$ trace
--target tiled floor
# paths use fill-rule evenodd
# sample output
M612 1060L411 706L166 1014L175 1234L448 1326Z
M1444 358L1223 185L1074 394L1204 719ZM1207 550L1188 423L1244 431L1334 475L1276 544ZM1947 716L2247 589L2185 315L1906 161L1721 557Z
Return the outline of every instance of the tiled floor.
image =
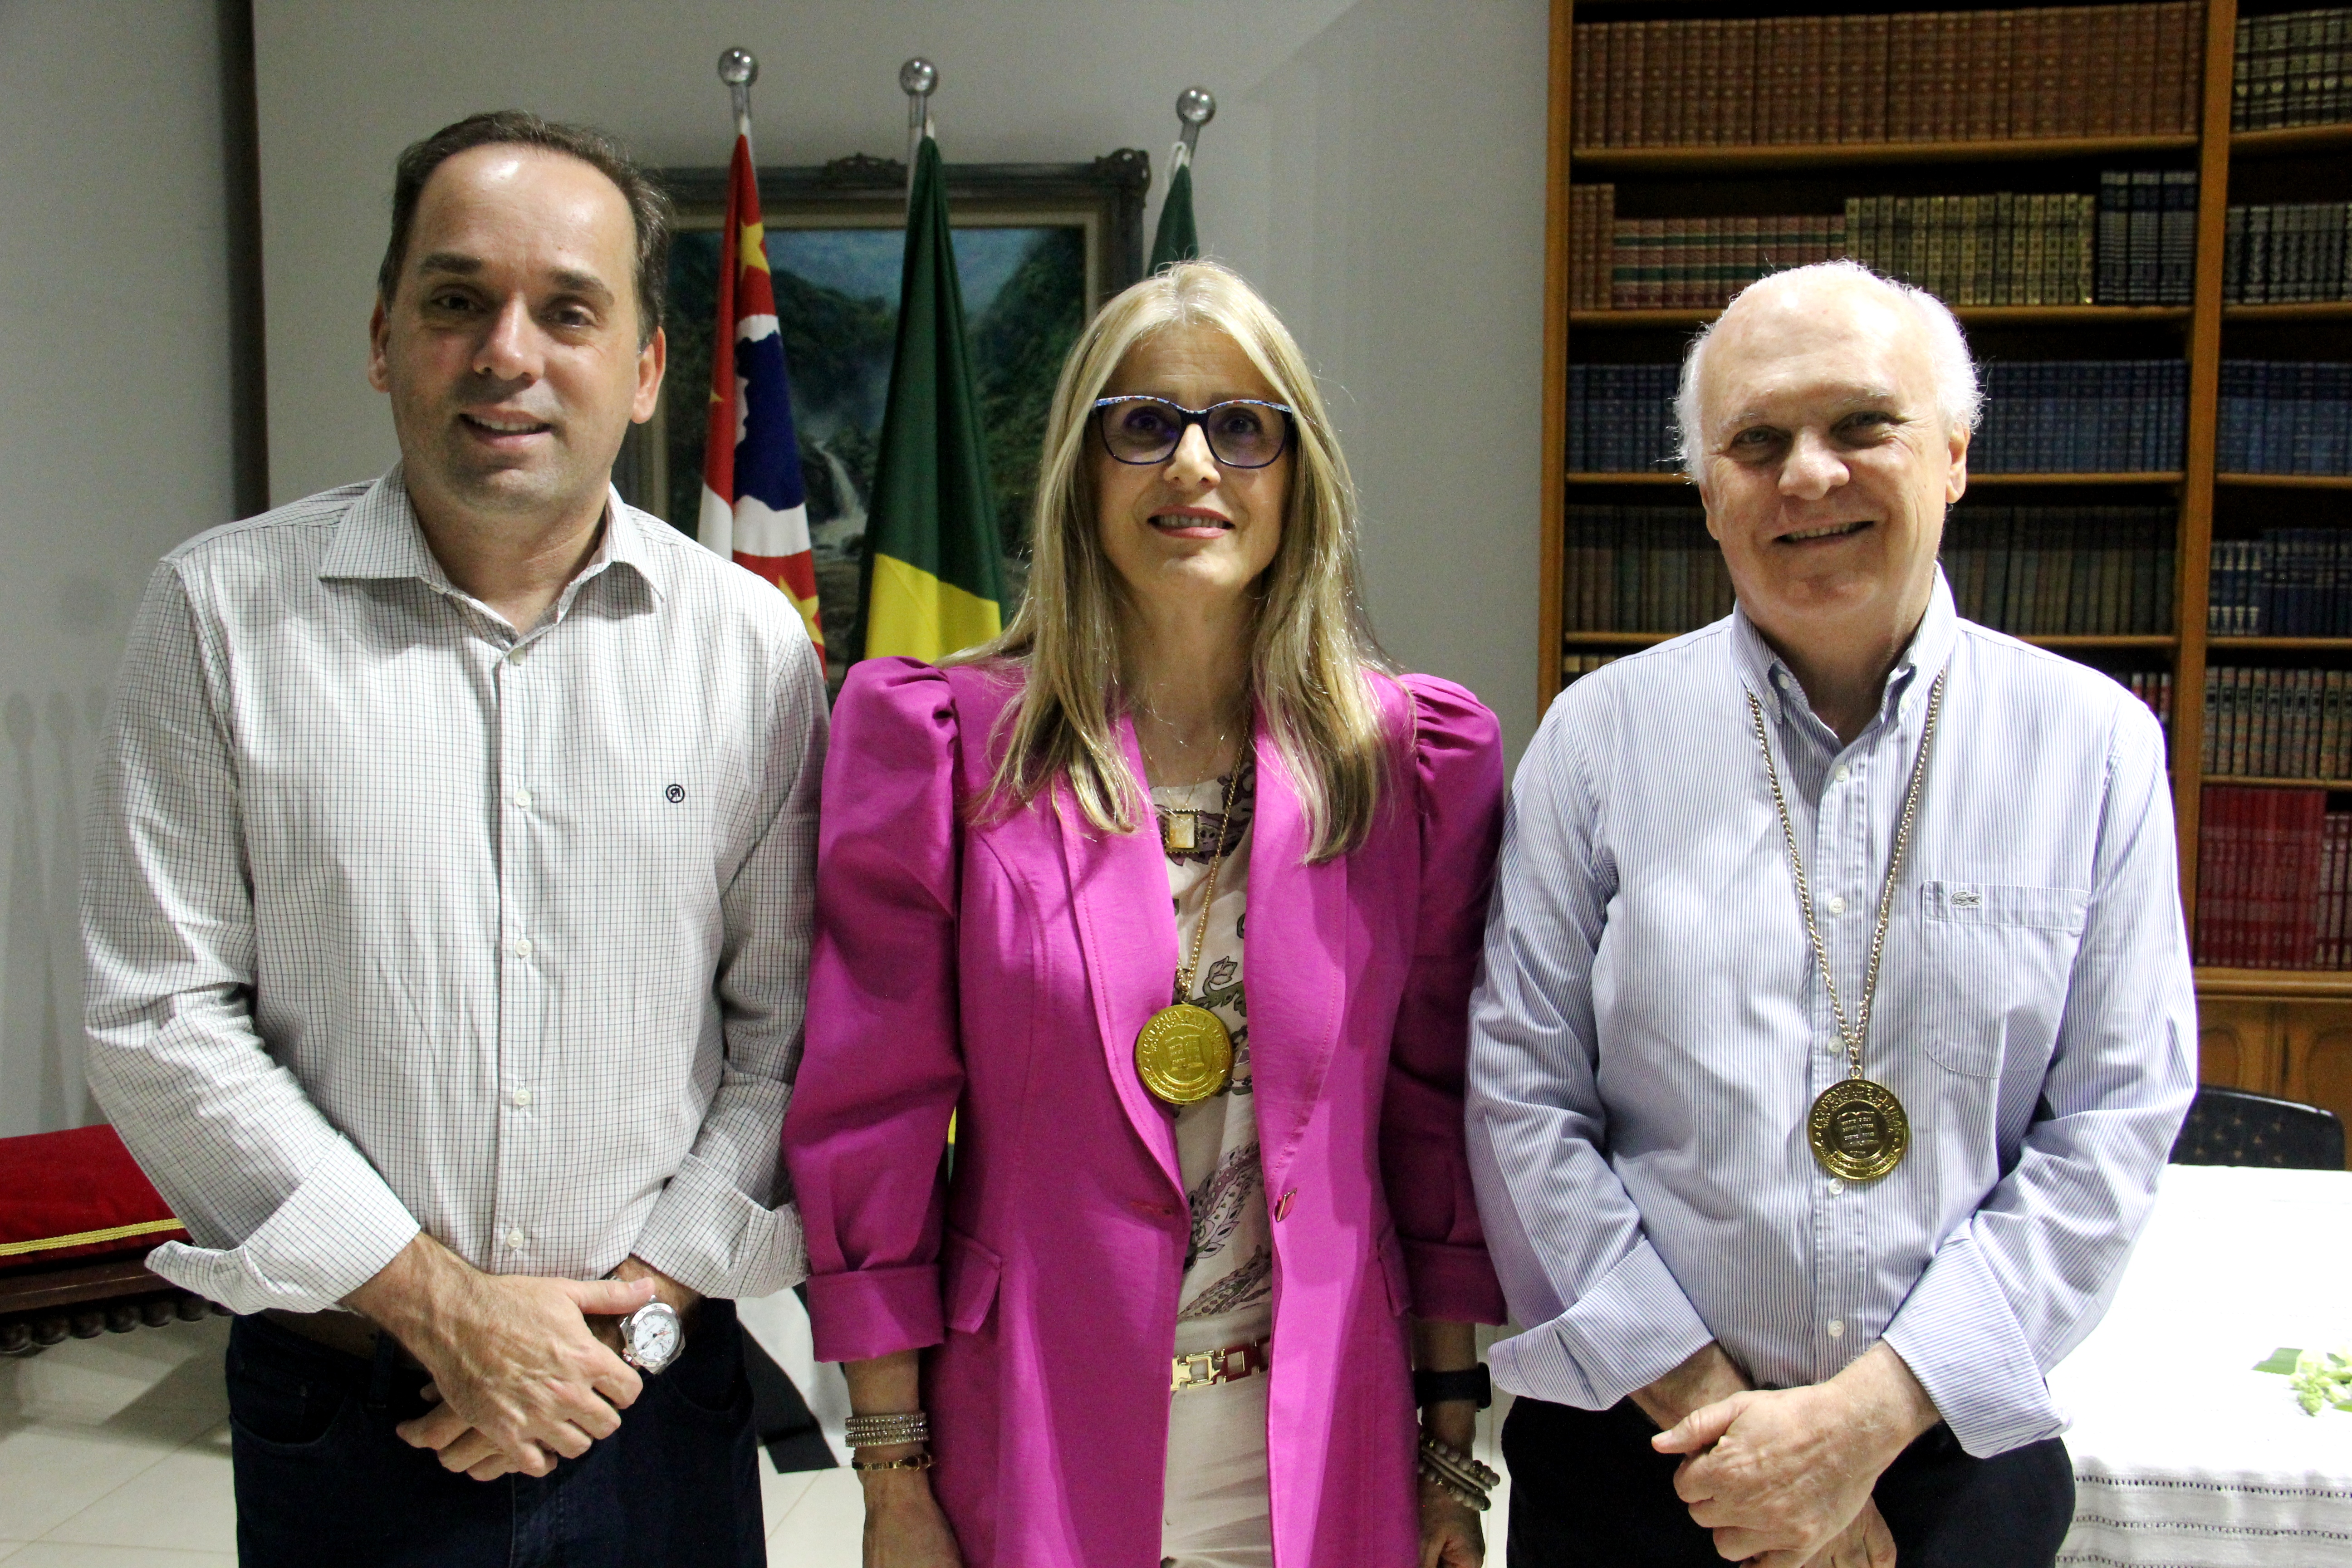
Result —
M219 1372L227 1321L209 1320L62 1344L34 1358L0 1360L0 1563L6 1568L235 1568L235 1524L225 1400ZM863 1511L855 1478L845 1470L780 1477L762 1460L762 1481L771 1563L784 1568L857 1568ZM1498 1539L1508 1481L1488 1522ZM1495 1464L1490 1423L1482 1423L1482 1454Z

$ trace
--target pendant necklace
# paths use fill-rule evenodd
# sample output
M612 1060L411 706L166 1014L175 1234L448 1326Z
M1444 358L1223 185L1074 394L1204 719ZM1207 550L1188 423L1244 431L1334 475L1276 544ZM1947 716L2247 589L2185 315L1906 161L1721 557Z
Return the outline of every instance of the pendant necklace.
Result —
M1911 836L1937 722L1944 676L1939 672L1931 689L1921 742L1915 760L1879 906L1857 1018L1849 1026L1838 995L1826 948L1816 924L1806 875L1770 746L1760 703L1752 690L1746 693L1784 837L1808 934L1848 1059L1849 1075L1815 1098L1807 1118L1807 1136L1819 1164L1832 1176L1853 1182L1872 1182L1892 1172L1906 1154L1910 1137L1906 1113L1893 1091L1864 1076L1863 1055L1898 878Z
M1214 850L1210 862L1202 910L1192 936L1189 957L1175 978L1175 1002L1154 1014L1139 1033L1134 1048L1137 1072L1147 1089L1162 1102L1179 1108L1203 1101L1225 1088L1232 1076L1234 1051L1229 1030L1212 1010L1187 1002L1201 959L1217 885L1241 763L1238 756L1226 780Z
M1199 847L1200 811L1189 808L1169 808L1159 823L1164 847L1169 854L1195 851ZM1192 747L1147 701L1142 708L1190 759ZM1212 744L1212 757L1221 749L1234 728L1229 721L1221 729Z

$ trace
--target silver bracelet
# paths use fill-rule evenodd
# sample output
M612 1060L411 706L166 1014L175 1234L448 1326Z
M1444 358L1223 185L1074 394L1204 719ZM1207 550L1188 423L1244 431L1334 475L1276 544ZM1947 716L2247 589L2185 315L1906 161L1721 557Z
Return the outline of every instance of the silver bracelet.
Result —
M911 1412L852 1415L846 1420L845 1436L847 1446L853 1448L888 1447L927 1442L929 1436L927 1413L919 1410Z

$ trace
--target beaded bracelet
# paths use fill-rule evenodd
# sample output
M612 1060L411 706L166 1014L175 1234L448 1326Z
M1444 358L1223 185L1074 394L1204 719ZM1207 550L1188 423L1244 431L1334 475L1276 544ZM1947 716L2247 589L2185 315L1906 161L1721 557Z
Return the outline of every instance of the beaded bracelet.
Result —
M929 1436L927 1413L919 1410L910 1412L852 1415L846 1420L845 1436L846 1444L853 1448L886 1447L925 1442Z
M1419 1444L1418 1473L1467 1506L1483 1512L1491 1506L1491 1489L1500 1481L1499 1474L1465 1451L1454 1449L1432 1435L1423 1434Z

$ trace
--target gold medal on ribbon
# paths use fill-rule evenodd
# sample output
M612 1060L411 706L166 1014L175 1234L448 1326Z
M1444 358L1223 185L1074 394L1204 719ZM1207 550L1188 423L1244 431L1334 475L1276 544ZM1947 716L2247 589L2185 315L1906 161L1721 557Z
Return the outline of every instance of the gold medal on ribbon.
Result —
M1752 691L1747 695L1753 725L1783 834L1805 927L1848 1059L1849 1076L1822 1091L1813 1101L1806 1119L1807 1138L1820 1165L1836 1179L1864 1184L1880 1179L1897 1168L1906 1152L1911 1137L1906 1114L1895 1092L1864 1076L1864 1053L1898 880L1914 827L1937 727L1945 677L1938 673L1930 689L1923 732L1910 776L1879 904L1858 1016L1848 1025L1826 946L1813 916L1813 900L1764 721L1762 706Z
M1136 1068L1146 1088L1161 1101L1177 1106L1192 1105L1213 1097L1230 1079L1234 1058L1230 1033L1223 1023L1210 1010L1188 1004L1179 1004L1159 1010L1139 1034L1135 1050Z
M1887 1174L1898 1165L1907 1151L1909 1137L1907 1117L1898 1098L1889 1089L1869 1079L1849 1078L1832 1085L1814 1100L1807 1120L1808 1138L1818 1163L1832 1175L1849 1182L1872 1182Z
M1135 1045L1135 1066L1144 1086L1163 1103L1181 1108L1212 1098L1230 1083L1234 1058L1230 1032L1213 1012L1188 1002L1214 901L1241 763L1238 757L1226 781L1216 840L1206 880L1201 914L1192 938L1189 958L1175 977L1175 1003L1154 1013L1139 1033ZM1185 822L1185 844L1170 848L1191 847L1195 812L1180 812L1172 819Z

